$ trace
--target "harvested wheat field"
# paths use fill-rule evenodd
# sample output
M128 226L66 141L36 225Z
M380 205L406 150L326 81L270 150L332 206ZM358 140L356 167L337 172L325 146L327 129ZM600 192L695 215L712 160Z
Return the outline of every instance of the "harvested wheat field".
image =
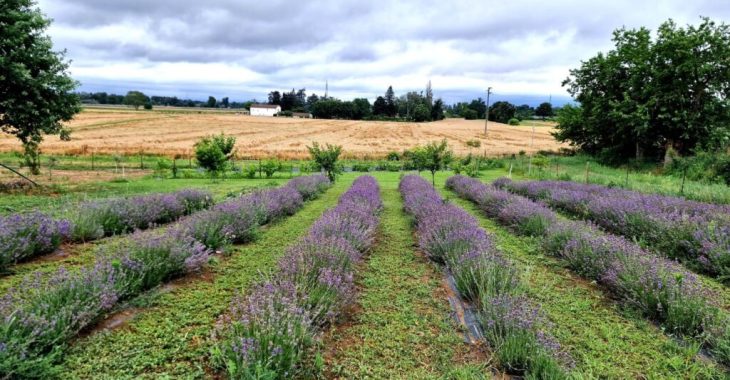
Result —
M535 127L534 140L531 145L532 127L512 126L490 122L487 139L483 134L484 120L450 119L429 123L387 122L254 117L230 113L177 113L150 111L134 111L87 109L70 122L72 141L66 143L55 136L47 137L42 146L43 152L58 154L91 154L91 152L113 154L137 154L186 155L190 153L195 142L203 136L220 132L237 137L238 154L245 157L260 158L276 156L287 160L308 157L306 146L315 141L342 145L347 158L381 157L392 151L400 151L435 140L447 139L456 154L463 155L469 152L466 141L476 139L482 141L478 152L493 156L514 153L521 151L557 150L564 145L555 141L549 133L554 129L548 126ZM0 151L20 150L20 145L15 137L0 134Z

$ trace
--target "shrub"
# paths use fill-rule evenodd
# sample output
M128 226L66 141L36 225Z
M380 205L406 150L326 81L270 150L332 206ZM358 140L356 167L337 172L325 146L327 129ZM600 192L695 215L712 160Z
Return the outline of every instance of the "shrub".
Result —
M400 154L398 152L392 151L387 154L386 159L389 161L399 161L401 158Z
M307 146L312 159L317 165L319 167L326 172L328 177L331 182L335 181L337 175L341 172L341 168L337 162L343 148L340 146L328 144L324 147L320 147L319 143L313 142L311 147Z
M353 164L352 169L353 171L358 172L369 172L370 170L370 165L366 163L362 162L357 163Z
M520 120L516 118L512 118L508 120L508 124L514 126L520 125Z
M478 115L477 111L470 109L466 109L462 112L462 116L467 120L473 120L478 119Z
M261 165L261 169L264 174L265 174L266 178L271 178L277 171L281 171L283 167L283 166L280 161L276 160L265 160Z

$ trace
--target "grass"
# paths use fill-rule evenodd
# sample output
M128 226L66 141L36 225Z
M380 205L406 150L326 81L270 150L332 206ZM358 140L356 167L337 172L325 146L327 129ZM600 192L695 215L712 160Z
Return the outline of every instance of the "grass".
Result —
M529 156L518 156L513 160L505 159L506 167L513 163L513 178L518 179L567 179L578 182L586 182L586 163L588 163L588 182L598 184L620 187L643 192L685 197L699 201L721 203L730 203L730 187L724 184L706 183L698 181L686 180L682 192L682 177L661 174L661 167L653 164L644 164L638 169L629 170L628 181L626 167L613 167L602 165L589 156L578 155L573 157L551 156L543 168L533 166L530 172L529 167Z
M408 379L477 378L487 373L487 360L476 351L476 347L469 347L464 341L450 315L450 309L443 286L442 274L422 255L415 251L410 219L402 212L402 201L397 189L399 175L391 173L377 173L384 205L378 242L360 270L358 308L352 315L351 321L330 331L325 341L324 346L328 378L357 379L373 378L380 379Z
M229 257L219 257L202 276L187 277L156 289L131 302L130 307L137 311L131 319L118 328L107 331L99 331L79 340L74 344L62 365L64 373L75 378L192 378L211 377L208 360L210 345L209 336L217 317L224 313L235 291L244 290L250 285L261 278L261 274L271 270L286 247L296 241L321 214L325 209L335 204L338 197L349 185L349 180L340 181L318 199L308 203L295 215L266 228L259 240L248 245L236 246Z
M280 176L270 179L230 179L214 181L207 179L160 179L147 176L141 179L131 179L125 182L111 181L86 183L75 187L71 190L60 193L0 196L0 215L33 210L48 212L55 215L60 214L66 209L84 200L143 194L154 192L171 192L186 188L193 188L209 190L213 193L215 198L219 200L230 194L234 194L265 186L278 186L288 181L289 176Z

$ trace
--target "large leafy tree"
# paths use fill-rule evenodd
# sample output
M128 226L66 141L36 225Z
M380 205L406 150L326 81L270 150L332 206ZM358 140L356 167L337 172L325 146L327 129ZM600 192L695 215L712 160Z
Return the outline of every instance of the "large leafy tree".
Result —
M543 102L536 108L534 114L542 118L543 120L547 117L549 117L553 116L553 110L552 105L548 102Z
M515 106L510 103L506 101L498 101L493 104L489 109L489 121L496 121L502 123L506 123L515 116L516 110Z
M647 155L659 157L676 150L681 154L691 153L698 149L713 149L727 146L730 135L730 60L730 27L724 23L718 24L704 17L699 26L678 27L671 19L660 26L654 39L648 29L617 29L612 37L616 47L607 53L598 55L582 63L581 67L574 69L564 83L570 93L580 104L579 109L569 108L559 114L557 139L567 141L589 153L597 154L610 161L621 161L631 157L642 158Z
M149 100L147 96L143 93L139 91L129 91L125 96L123 101L125 105L133 107L137 110L142 106L144 106Z
M45 134L58 134L66 141L69 137L69 131L63 127L62 122L70 120L80 109L79 97L72 92L78 84L68 74L68 63L65 59L64 52L53 51L52 41L45 33L50 22L32 0L2 0L0 4L0 131L14 135L23 143L25 162L33 174L38 174L40 169L39 146Z

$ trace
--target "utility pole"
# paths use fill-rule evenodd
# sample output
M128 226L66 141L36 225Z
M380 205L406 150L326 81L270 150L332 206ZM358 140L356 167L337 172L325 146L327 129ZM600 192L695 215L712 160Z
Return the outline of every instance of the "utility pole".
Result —
M486 114L485 117L485 127L484 132L486 138L488 127L489 105L490 103L490 96L492 88L493 87L488 87L487 94Z

